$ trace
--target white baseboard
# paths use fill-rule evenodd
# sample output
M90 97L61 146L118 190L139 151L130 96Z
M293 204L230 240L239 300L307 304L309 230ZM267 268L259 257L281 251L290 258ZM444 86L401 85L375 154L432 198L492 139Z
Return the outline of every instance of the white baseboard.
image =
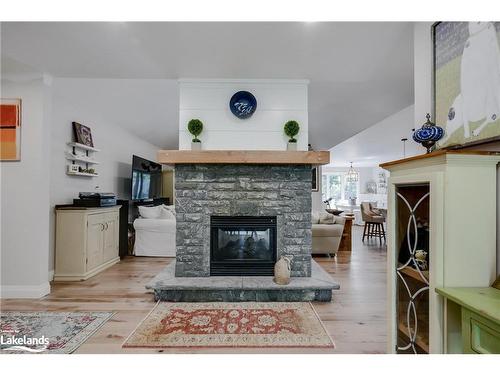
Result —
M50 293L50 285L48 281L39 285L4 285L0 286L0 298L17 298L24 299L31 298L33 299L40 298Z

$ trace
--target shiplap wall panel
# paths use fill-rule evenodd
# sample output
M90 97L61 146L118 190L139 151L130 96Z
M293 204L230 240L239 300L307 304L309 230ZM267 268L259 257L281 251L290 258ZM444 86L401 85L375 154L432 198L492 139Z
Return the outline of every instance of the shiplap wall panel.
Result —
M198 117L204 124L204 131L200 137L203 149L212 150L226 150L230 149L243 150L286 150L287 137L283 133L283 124L289 120L295 120L300 123L301 129L298 138L298 150L307 150L308 138L307 81L302 80L179 80L180 97L179 138L179 149L191 149L191 136L187 131L187 124L190 119ZM249 91L257 98L257 109L251 118L242 120L234 116L229 109L229 102L232 95L241 90Z
M278 132L283 133L283 124L287 121L292 119L298 121L301 125L299 136L302 137L304 129L302 124L307 123L307 112L300 110L290 110L286 111L278 110L268 111L257 109L251 118L242 120L233 115L229 110L225 111L217 110L181 110L179 114L180 124L180 130L187 130L187 124L190 119L195 118L202 119L204 126L204 132L217 131L239 132L243 131L264 132ZM201 138L203 141L203 134Z

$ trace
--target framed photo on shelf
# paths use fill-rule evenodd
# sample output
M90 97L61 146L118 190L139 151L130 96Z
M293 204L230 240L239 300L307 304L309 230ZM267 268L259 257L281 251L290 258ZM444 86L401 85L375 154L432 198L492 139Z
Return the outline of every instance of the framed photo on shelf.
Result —
M445 148L458 147L500 140L500 22L438 22L432 26L433 54L433 71L434 117L436 124L443 127L446 135L438 142L438 148Z
M94 147L91 130L90 128L86 126L76 122L72 122L74 134L76 142L90 147Z
M313 166L311 170L312 172L312 191L314 192L318 192L319 190L319 177L321 173L320 171L320 167L318 166Z
M0 161L21 161L21 99L6 99L2 98L0 101Z

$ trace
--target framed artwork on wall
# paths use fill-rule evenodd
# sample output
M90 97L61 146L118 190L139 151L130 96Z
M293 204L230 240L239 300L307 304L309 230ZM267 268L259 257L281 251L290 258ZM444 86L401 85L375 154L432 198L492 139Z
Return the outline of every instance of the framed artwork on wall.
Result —
M440 22L433 25L432 29L433 45L433 79L435 123L445 129L445 135L438 143L438 148L448 148L483 143L500 139L500 22Z
M0 161L21 161L21 99L0 99Z
M313 166L311 172L312 170L312 191L314 192L318 192L319 190L319 177L321 174L319 167L320 166Z
M93 142L92 136L90 128L84 125L80 124L76 122L73 122L72 125L73 125L73 129L76 142L90 147L94 147Z

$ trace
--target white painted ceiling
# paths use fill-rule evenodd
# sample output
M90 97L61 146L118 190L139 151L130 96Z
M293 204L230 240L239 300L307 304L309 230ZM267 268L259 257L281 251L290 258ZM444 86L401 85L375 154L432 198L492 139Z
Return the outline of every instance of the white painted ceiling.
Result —
M1 56L32 66L39 71L58 77L147 79L208 78L282 78L309 79L309 139L315 149L327 149L413 103L413 23L375 23L254 23L186 23L157 22L153 23L109 22L95 23L17 22L1 24ZM144 92L152 107L165 109L148 115L148 124L141 124L141 137L161 147L168 148L177 147L178 118L178 100L169 100ZM122 108L122 126L134 131L138 124L130 119L142 117L126 113L138 109ZM177 97L177 87L173 83L166 86L168 98Z
M348 167L352 161L354 168L365 167L375 167L382 163L420 154L425 153L425 148L413 141L412 137L415 119L414 112L414 106L411 105L379 122L331 148L331 159L330 167ZM401 141L404 137L408 140L405 142Z

